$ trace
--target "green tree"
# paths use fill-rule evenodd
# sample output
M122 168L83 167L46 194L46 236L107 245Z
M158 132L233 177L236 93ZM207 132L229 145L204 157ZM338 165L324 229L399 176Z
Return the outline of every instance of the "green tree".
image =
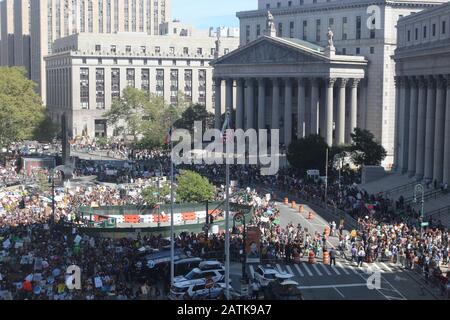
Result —
M49 181L49 177L43 172L41 172L41 171L37 173L36 180L36 185L39 192L42 193L46 192L50 190L51 185Z
M61 134L61 125L59 125L53 122L51 118L47 115L45 115L41 122L38 125L34 131L34 138L39 141L50 141L54 138Z
M177 199L179 202L194 203L199 203L204 202L207 200L213 200L215 193L215 187L209 182L207 178L203 177L197 173L192 171L183 170L177 178Z
M141 195L144 200L148 206L153 207L154 207L167 196L170 194L170 186L167 184L165 184L160 186L159 191L157 186L149 186L142 190Z
M320 170L323 174L325 167L326 151L328 147L323 137L316 135L310 135L310 136L300 139L292 141L288 148L287 158L291 166L295 168L304 175L307 170L315 169L316 170Z
M386 157L387 153L383 146L375 140L374 135L370 131L357 128L356 127L354 131L351 135L352 141L351 149L352 153L352 158L355 164L360 166L365 165L372 165L379 166Z
M194 130L194 121L201 121L204 128L210 128L214 126L214 115L206 110L206 106L198 104L194 104L189 107L182 113L181 118L174 123L174 127L178 129L184 129L189 130L192 134Z
M33 138L37 128L45 118L45 109L40 98L35 92L35 83L29 80L25 76L26 72L24 68L16 68L0 67L0 147L8 146L11 142L24 140Z

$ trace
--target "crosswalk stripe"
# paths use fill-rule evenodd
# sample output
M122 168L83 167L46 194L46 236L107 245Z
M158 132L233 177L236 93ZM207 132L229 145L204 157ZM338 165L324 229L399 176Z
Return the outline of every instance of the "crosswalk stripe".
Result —
M286 265L286 268L291 275L295 275L294 274L290 266L288 265Z
M322 274L315 264L312 264L312 266L316 272L319 276L322 276Z
M359 274L359 268L357 266L351 265L350 264L350 269L353 273L358 274Z
M340 273L337 268L333 265L331 265L331 267L336 274L339 275L340 275Z
M385 271L375 263L372 264L368 266L371 267L373 267L382 273L386 272Z
M250 272L252 280L253 278L254 280L254 271L255 273L253 266L251 265L249 265Z
M331 273L328 268L327 265L321 264L320 265L325 271L330 277L331 275Z
M340 262L337 262L337 266L341 269L342 269L344 273L348 275L351 274L347 271L347 267L346 269Z
M282 269L280 264L276 264L276 266L279 272L283 273L284 272L283 269Z
M299 265L296 264L294 265L296 269L302 278L303 276L304 278L304 274L301 270L299 266Z
M307 272L309 276L313 276L313 275L306 263L302 264L305 269Z
M387 271L392 272L394 271L389 267L389 266L382 262L380 263Z

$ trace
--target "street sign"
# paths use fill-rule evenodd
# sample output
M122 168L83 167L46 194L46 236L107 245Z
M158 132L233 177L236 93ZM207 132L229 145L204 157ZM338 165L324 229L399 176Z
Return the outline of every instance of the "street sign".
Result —
M147 262L147 266L151 269L155 267L155 261L154 260L150 260Z
M425 227L429 226L429 222L424 222L420 225L423 227Z

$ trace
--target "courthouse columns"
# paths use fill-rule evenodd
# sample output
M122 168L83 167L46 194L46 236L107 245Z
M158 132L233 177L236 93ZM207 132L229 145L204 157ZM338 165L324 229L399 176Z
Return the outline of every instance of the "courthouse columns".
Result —
M417 129L417 139L416 162L416 177L419 181L423 178L424 174L425 148L425 142L426 120L426 111L427 89L427 81L424 77L420 77L418 81L419 92L418 93L418 106Z
M444 158L443 160L444 152L444 133L445 119L445 94L446 84L444 79L440 75L437 79L436 106L435 125L434 148L434 166L433 179L439 183L443 181L443 174Z
M274 129L279 129L279 112L280 98L280 89L279 82L278 78L273 78L275 79L272 79L273 90L273 94L272 111L272 124L271 128Z
M358 109L357 105L358 97L358 86L360 82L360 79L353 79L351 83L351 91L350 112L350 128L349 133L347 137L347 143L351 143L351 134L353 133L354 129L358 127L357 122L357 115Z
M259 78L261 79L258 79L258 129L265 129L266 127L265 117L266 113L265 99L266 95L265 90L265 81L263 78Z
M434 152L435 125L436 103L436 82L433 76L430 76L428 80L427 93L427 108L426 112L425 149L425 175L424 179L427 181L431 181L433 178Z
M222 79L218 78L214 78L215 84L215 128L217 129L221 129L221 102L222 98L221 91L221 87Z
M326 118L325 133L326 142L330 148L333 144L333 90L336 79L330 78L326 80L326 89L327 87L326 96L326 101L325 114Z
M233 115L232 111L234 106L233 105L233 92L234 80L232 79L228 79L224 82L226 83L226 88L225 93L226 91L225 104L225 112L230 112L231 123L234 123L234 119L232 119L232 115Z
M299 139L305 137L306 134L305 129L305 124L306 104L305 85L305 81L302 77L298 81L298 96L297 115L298 129L297 138Z
M237 80L236 101L236 129L244 129L244 104L245 106L244 99L244 81L243 79L239 79Z
M319 80L316 78L312 78L311 81L311 107L310 105L311 111L311 124L310 126L311 130L310 134L315 135L319 133L318 123L319 119L318 115L319 109Z
M450 75L446 75L446 95L445 114L445 118L444 151L444 163L443 182L450 184Z
M410 104L409 131L408 166L408 176L413 177L416 172L416 161L417 139L417 127L418 105L418 85L417 80L413 77L410 81L410 89L411 87L410 96L411 97ZM406 118L405 121L409 121Z
M285 81L285 96L284 119L284 145L288 148L292 140L292 82L290 78L286 78Z
M407 148L405 144L405 134L406 136L405 127L405 122L407 121L406 116L406 102L407 80L405 77L401 77L399 84L400 85L399 112L399 118L400 120L398 124L399 125L398 132L398 156L397 167L399 173L403 173L407 170L406 157Z
M254 83L253 79L246 79L247 90L246 93L246 109L245 107L246 113L246 130L254 128Z
M343 145L345 142L345 118L346 96L346 87L348 80L346 79L341 79L339 83L339 97L338 112L336 130L336 144L339 145ZM329 125L329 123L326 124Z

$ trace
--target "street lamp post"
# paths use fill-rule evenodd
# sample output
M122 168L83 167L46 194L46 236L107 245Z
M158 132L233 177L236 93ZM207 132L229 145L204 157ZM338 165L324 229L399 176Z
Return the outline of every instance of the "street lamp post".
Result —
M423 224L422 226L424 214L424 187L422 184L418 184L415 186L414 193L414 198L413 202L416 203L418 202L418 193L421 193L421 205L420 220L419 218L421 225L421 234L423 230Z
M246 246L246 221L245 216L242 212L238 212L234 215L233 220L233 230L236 235L238 232L236 226L236 222L241 222L243 227L243 244L241 257L242 269L242 275L241 282L242 286L246 288L246 291L248 291L248 278L246 270L247 258L245 250Z

